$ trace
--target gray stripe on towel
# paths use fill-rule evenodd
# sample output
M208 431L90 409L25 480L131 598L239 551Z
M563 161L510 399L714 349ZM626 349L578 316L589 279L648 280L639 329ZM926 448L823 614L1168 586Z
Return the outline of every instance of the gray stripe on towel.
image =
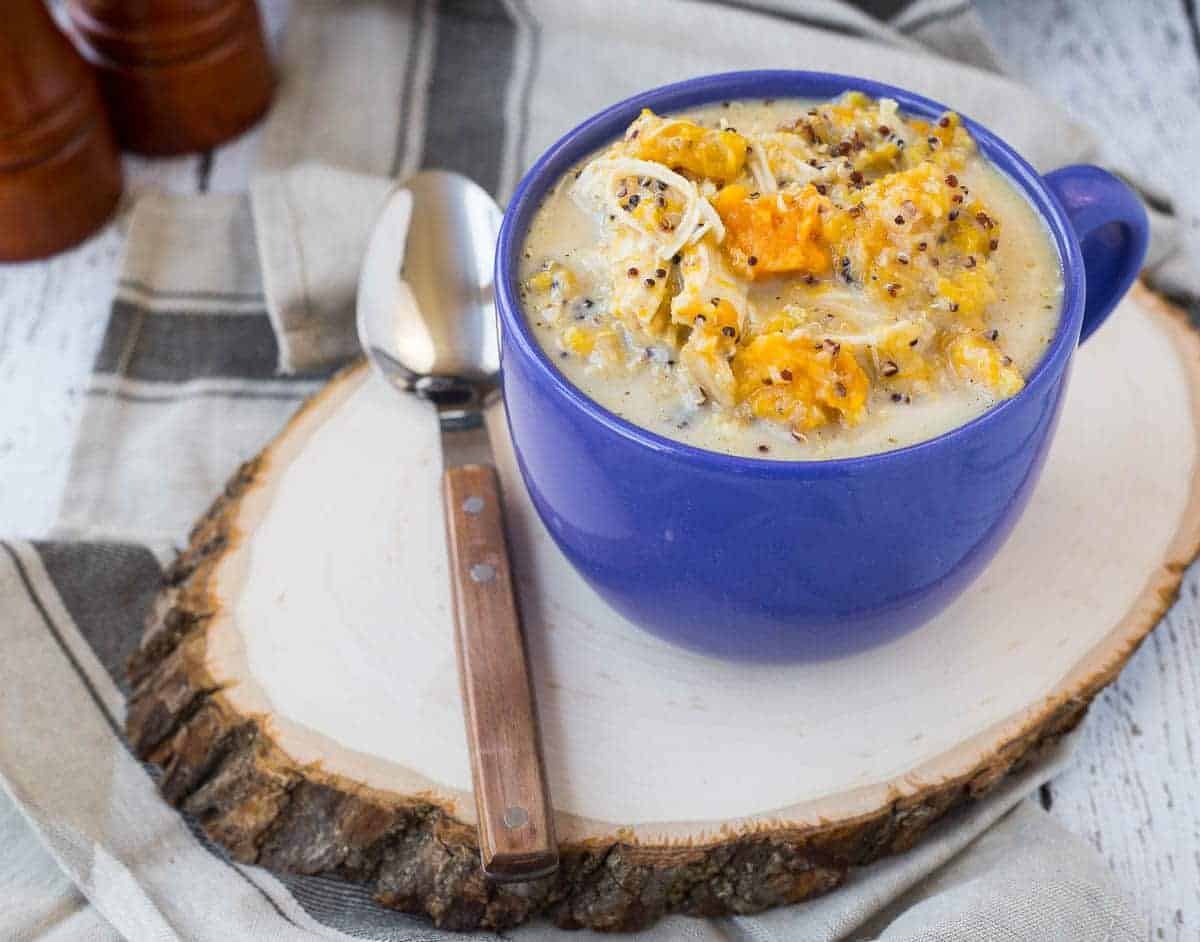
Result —
M125 666L140 641L144 616L161 584L161 569L153 554L146 548L137 544L46 542L34 545L61 599L77 628L122 693L129 695Z
M445 0L437 10L435 54L426 121L425 166L454 170L472 178L494 195L499 189L502 153L505 137L505 95L513 63L516 27L503 5L482 0Z
M205 377L220 377L277 381L277 342L267 315L182 311L151 311L127 301L118 300L113 303L112 314L94 368L95 373L116 374L140 380L163 382L180 382Z

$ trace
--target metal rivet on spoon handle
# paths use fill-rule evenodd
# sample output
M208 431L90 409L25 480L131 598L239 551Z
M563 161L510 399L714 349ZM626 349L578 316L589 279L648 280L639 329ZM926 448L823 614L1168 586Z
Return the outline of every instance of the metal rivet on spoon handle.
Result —
M460 175L426 170L389 196L368 247L358 290L358 331L371 362L392 385L432 401L439 411L444 461L443 491L456 625L456 643L478 819L481 856L484 871L496 880L529 880L549 875L557 869L558 854L535 707L505 536L499 487L482 421L482 401L495 386L499 363L491 282L492 260L501 213L485 191ZM409 193L412 219L405 238Z

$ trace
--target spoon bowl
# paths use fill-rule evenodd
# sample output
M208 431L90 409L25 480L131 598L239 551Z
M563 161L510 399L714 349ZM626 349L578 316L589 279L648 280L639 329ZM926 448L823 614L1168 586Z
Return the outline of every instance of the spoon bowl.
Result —
M358 286L357 323L360 341L370 360L395 387L429 396L478 400L482 393L496 385L499 363L492 270L495 245L502 218L502 212L487 192L466 177L448 171L425 170L408 179L388 195L368 247Z

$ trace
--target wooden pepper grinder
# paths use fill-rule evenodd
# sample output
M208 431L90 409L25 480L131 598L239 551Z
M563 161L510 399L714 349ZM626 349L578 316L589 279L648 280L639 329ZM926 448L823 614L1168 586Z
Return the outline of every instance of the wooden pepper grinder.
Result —
M256 0L67 0L68 14L86 52L99 70L102 90L122 147L145 154L166 155L211 149L242 132L262 117L270 103L274 82Z
M77 243L99 228L113 213L123 188L119 155L93 72L53 21L42 0L5 0L0 38L0 261L22 261L48 256Z

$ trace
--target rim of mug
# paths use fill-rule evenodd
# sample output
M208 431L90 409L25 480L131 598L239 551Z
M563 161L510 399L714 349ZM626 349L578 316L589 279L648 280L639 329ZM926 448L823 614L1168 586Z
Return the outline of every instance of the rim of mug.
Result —
M1017 394L991 406L985 412L937 436L891 450L850 457L821 459L782 459L732 455L690 445L651 431L610 411L573 384L539 345L524 315L517 292L517 273L526 230L546 192L580 159L617 139L644 106L663 114L727 100L766 98L830 99L849 90L897 100L902 112L926 119L954 109L906 89L851 75L797 70L747 70L706 75L658 87L633 95L587 118L553 143L521 178L506 209L497 244L494 275L499 330L509 331L519 350L557 394L608 430L651 450L687 461L758 476L791 477L799 471L822 476L844 474L859 468L900 461L956 446L1060 377L1079 341L1085 300L1084 268L1081 249L1065 212L1034 167L1000 137L961 112L957 112L981 152L1026 197L1053 238L1063 279L1060 315L1053 339Z

